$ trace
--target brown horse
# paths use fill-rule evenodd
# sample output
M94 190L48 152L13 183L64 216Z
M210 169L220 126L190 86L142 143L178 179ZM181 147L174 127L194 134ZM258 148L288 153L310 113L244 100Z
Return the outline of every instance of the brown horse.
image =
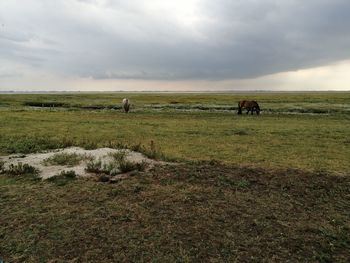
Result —
M250 110L252 115L255 110L258 116L260 112L260 108L257 102L255 101L249 101L243 100L238 102L238 114L242 114L242 109L247 109L247 114L248 114Z

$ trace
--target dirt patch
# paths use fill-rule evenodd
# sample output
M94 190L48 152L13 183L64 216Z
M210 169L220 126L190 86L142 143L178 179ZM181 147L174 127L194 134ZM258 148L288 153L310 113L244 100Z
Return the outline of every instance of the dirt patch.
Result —
M131 162L138 163L144 162L147 163L149 168L157 163L162 164L163 162L153 160L146 157L141 153L128 150L123 150L108 148L101 148L92 150L88 150L78 147L71 147L63 149L55 150L42 153L28 154L24 155L18 154L1 157L1 161L5 162L4 167L5 169L11 165L16 165L19 163L28 164L39 170L39 175L44 179L46 179L64 172L73 171L80 176L88 176L93 174L86 172L87 163L92 159L96 160L100 160L103 165L113 161L113 154L125 151L126 153L126 160ZM52 165L48 164L47 160L58 154L73 154L82 156L82 160L76 165Z

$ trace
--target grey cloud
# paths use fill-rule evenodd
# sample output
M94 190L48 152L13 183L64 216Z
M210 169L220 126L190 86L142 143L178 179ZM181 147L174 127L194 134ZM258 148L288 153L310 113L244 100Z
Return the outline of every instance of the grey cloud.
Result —
M341 60L350 59L350 32L350 17L348 13L350 2L346 0L275 1L271 0L258 1L250 0L242 1L238 0L198 1L194 7L196 19L192 25L186 25L170 13L152 12L143 1L132 0L126 1L71 0L61 1L32 1L18 3L4 0L0 7L0 23L4 24L0 29L0 54L7 59L53 71L59 74L100 79L162 79L166 80L199 79L213 80L239 78L251 78L263 75L324 65Z

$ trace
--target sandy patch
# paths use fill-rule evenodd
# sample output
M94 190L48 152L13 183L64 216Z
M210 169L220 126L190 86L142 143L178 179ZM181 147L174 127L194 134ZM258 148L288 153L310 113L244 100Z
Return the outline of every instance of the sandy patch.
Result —
M40 171L39 175L44 179L57 175L63 171L69 171L73 170L77 175L82 176L88 176L92 174L86 172L85 170L88 160L83 160L77 165L72 166L60 165L44 165L44 160L49 158L58 153L75 153L80 155L91 156L96 160L100 160L104 163L107 163L113 160L109 154L118 152L123 151L127 152L126 159L133 162L140 163L144 161L148 163L148 167L152 167L156 163L160 164L164 164L164 162L161 162L150 159L138 152L134 152L129 150L121 150L109 148L102 148L91 150L86 150L82 148L78 147L72 147L68 148L49 151L43 153L27 154L17 154L6 156L0 157L0 160L5 162L5 169L7 169L11 164L16 165L19 163L28 164L36 168Z

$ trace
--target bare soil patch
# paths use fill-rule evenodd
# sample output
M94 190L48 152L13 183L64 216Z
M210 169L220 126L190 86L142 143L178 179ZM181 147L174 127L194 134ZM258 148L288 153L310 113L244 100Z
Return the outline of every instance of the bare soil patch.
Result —
M139 163L143 162L147 163L149 167L152 167L155 163L162 164L163 162L153 160L146 157L140 153L128 150L123 150L108 148L101 148L92 150L88 150L78 147L72 147L68 148L49 151L43 153L27 154L18 154L0 157L1 161L5 162L4 167L5 169L11 165L17 165L18 163L27 164L32 166L39 170L39 176L46 179L64 172L74 171L78 176L89 176L93 174L86 171L87 163L92 160L101 161L102 165L113 162L113 154L123 152L125 152L127 161L135 163ZM76 164L58 165L54 165L49 161L59 154L71 155L69 156L75 155L82 158Z

